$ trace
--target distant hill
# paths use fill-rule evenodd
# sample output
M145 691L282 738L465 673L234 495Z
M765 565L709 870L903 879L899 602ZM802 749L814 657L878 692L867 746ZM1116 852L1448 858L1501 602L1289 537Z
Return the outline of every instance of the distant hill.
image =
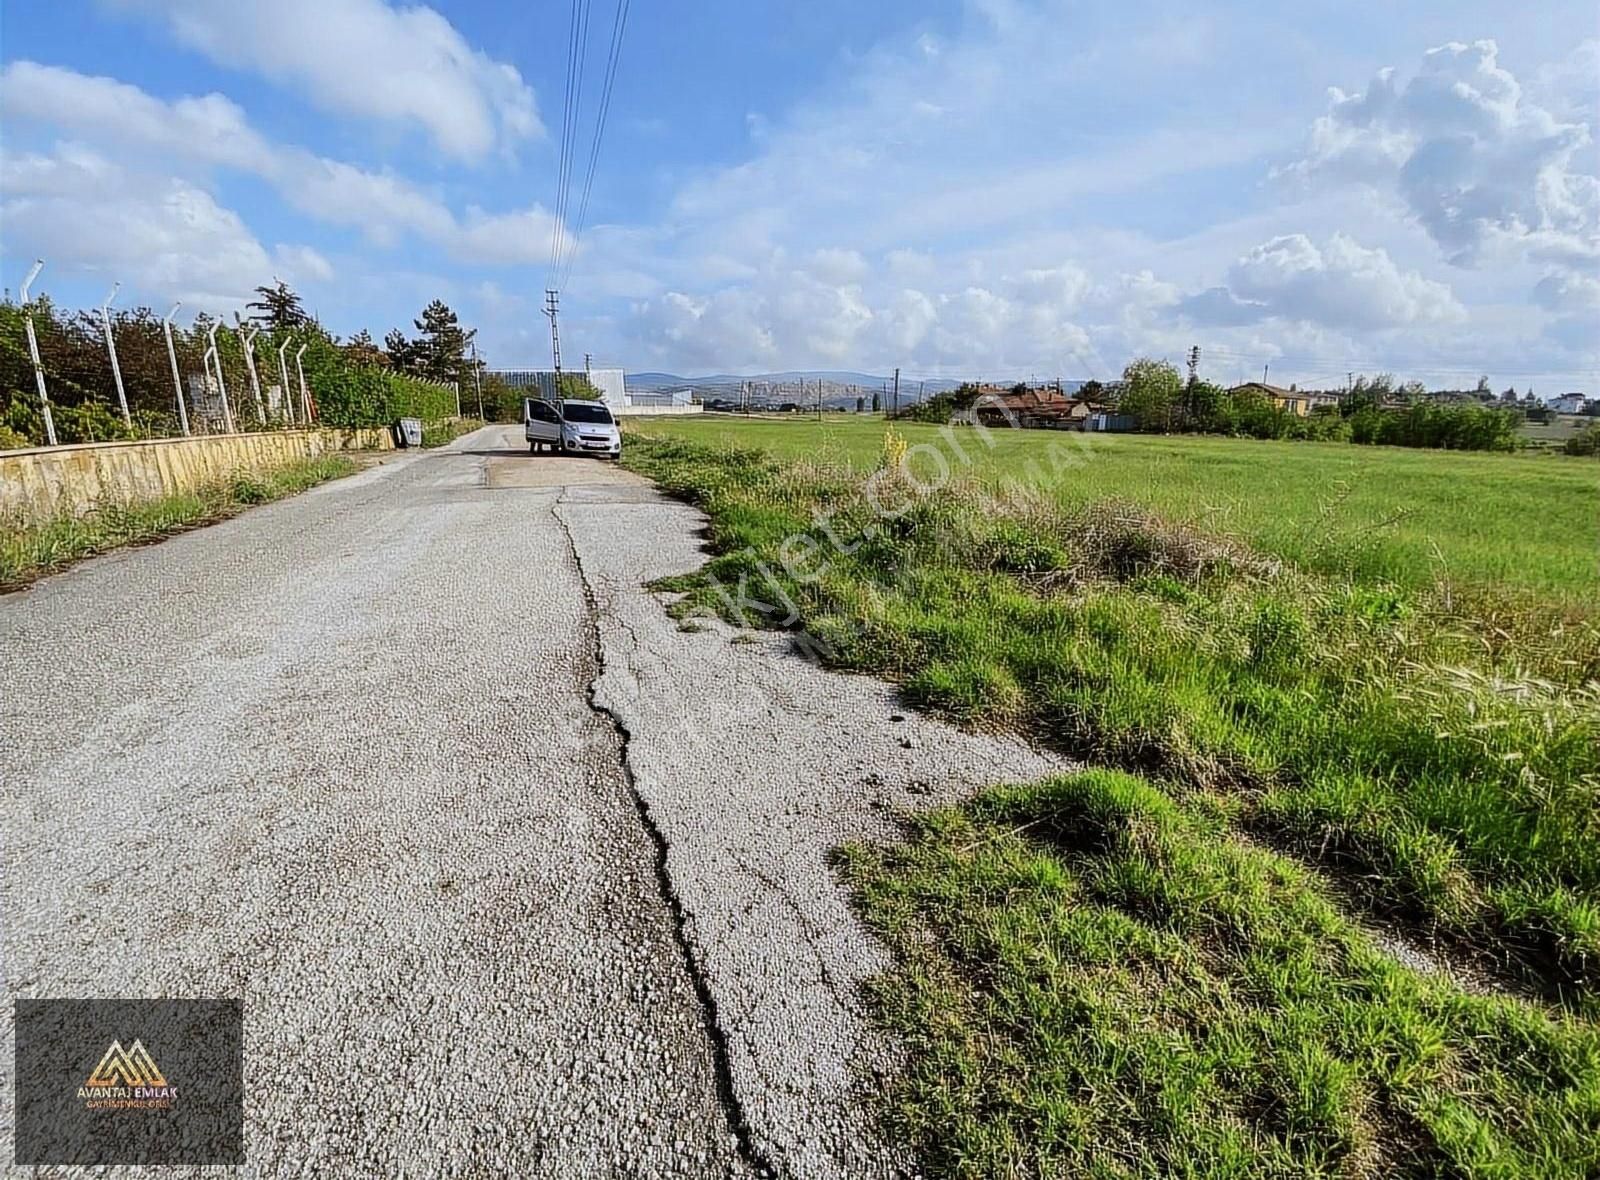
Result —
M820 370L806 370L761 373L748 375L716 374L687 377L669 373L650 371L625 374L629 387L642 389L675 387L737 387L743 382L778 384L820 380L831 384L859 386L867 391L893 385L893 375L876 375L854 371ZM961 381L952 379L927 379L926 392L931 393L957 388ZM914 397L922 380L901 375L901 399L909 394Z

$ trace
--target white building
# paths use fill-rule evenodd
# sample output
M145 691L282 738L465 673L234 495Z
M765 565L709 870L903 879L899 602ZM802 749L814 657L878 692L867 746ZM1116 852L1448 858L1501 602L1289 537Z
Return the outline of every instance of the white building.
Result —
M1584 412L1588 400L1585 394L1578 392L1570 392L1553 399L1548 404L1549 408L1560 413L1580 414Z

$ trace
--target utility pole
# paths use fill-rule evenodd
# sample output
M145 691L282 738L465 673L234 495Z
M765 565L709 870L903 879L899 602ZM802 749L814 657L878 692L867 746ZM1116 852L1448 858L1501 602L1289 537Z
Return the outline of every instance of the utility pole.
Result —
M181 306L181 301L176 303L163 321L164 334L173 378L178 411L182 432L185 437L191 435L186 406L183 394L181 379L172 333L172 321Z
M816 400L817 414L818 421L821 422L823 415L823 407L822 403L823 389L823 381L819 379L817 385L817 396Z
M120 409L126 426L131 429L132 424L114 341L113 331L108 308L120 289L120 282L116 282L101 307L101 316Z
M559 292L554 289L547 289L547 296L545 314L550 317L552 340L553 366L555 377L554 401L562 398L561 383L561 363L558 327L558 312Z
M893 416L898 417L898 404L900 377L900 368L896 367L894 373L893 408Z
M48 445L57 446L57 439L50 402L47 393L44 373L38 349L31 312L24 310L25 329L41 407L41 411ZM44 264L44 259L37 259L20 289L21 304L26 309L29 302L28 290Z
M1270 362L1266 362L1263 367L1263 385L1267 384L1268 380L1268 374L1270 366Z

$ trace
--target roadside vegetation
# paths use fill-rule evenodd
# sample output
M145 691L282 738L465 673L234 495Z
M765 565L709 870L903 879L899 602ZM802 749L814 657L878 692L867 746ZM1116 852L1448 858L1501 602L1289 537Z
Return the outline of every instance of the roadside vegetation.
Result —
M403 416L434 423L456 415L459 401L451 383L472 389L471 361L466 358L468 336L453 310L435 299L414 322L415 337L392 330L380 348L365 330L341 342L305 311L298 296L281 281L256 289L259 299L249 305L258 335L253 339L254 382L238 331L201 312L188 327L174 326L173 345L187 400L191 429L200 434L224 430L221 402L198 404L188 378L210 373L206 360L212 328L235 429L255 430L302 427L298 374L303 369L319 425L346 428L389 426ZM25 336L25 311L32 314L59 444L179 436L172 371L160 314L149 306L117 311L111 317L131 423L121 417L103 331L96 311L68 312L41 295L26 307L0 298L0 450L45 444L46 434ZM285 372L295 420L270 408L270 387L283 385ZM259 413L254 391L258 381L264 395ZM285 369L278 368L279 347L285 348ZM303 345L299 369L294 362Z
M329 454L297 461L263 472L241 472L197 490L126 505L108 503L82 516L59 516L39 523L0 522L0 592L9 591L80 560L124 546L151 542L233 516L249 507L290 496L327 481L353 474L360 466L349 456Z
M1006 727L1120 774L998 793L915 824L904 847L851 850L846 862L869 919L888 934L902 965L879 989L886 1020L912 1038L913 1060L890 1113L944 1175L1014 1175L1096 1165L1103 1173L1588 1175L1600 1126L1600 625L1593 594L1597 488L1573 485L1577 523L1527 549L1538 556L1501 583L1493 550L1545 527L1512 511L1523 495L1550 514L1572 462L1383 451L1341 489L1324 449L1239 443L1123 438L1068 463L1038 465L1047 437L1003 437L990 452L968 431L969 474L929 491L907 476L917 434L885 446L882 427L791 430L786 455L725 445L725 427L657 423L631 437L628 462L708 512L715 556L699 574L671 581L680 615L711 611L753 626L777 622L748 603L794 604L789 626L827 663L897 680L912 703L970 725ZM1384 960L1339 912L1348 906L1479 966L1529 998L1474 999ZM1401 528L1410 495L1426 523Z
M1140 436L996 430L985 447L974 430L956 433L972 463L962 469L984 487L1025 480L1065 511L1107 501L1133 503L1171 523L1211 536L1236 538L1259 552L1338 579L1501 600L1537 596L1529 610L1590 612L1600 600L1600 489L1591 465L1556 456L1486 455L1310 443L1245 442L1197 436ZM883 422L839 416L820 423L720 418L640 420L629 427L632 438L673 438L717 448L760 449L779 459L806 459L864 478L881 462ZM895 424L915 455L921 446L945 446L934 426ZM1074 459L1065 465L1047 456L1050 446L1064 448Z
M422 447L433 448L444 446L461 436L480 428L485 424L482 420L471 418L447 419L425 425L422 434Z
M844 873L901 965L871 988L876 1010L909 1048L909 1065L893 1083L887 1116L893 1136L916 1147L930 1172L943 1176L1421 1177L1586 1178L1600 1169L1600 1037L1594 1025L1519 1001L1466 994L1449 983L1400 966L1331 905L1317 881L1296 864L1238 839L1216 799L1186 800L1126 775L1104 771L986 794L967 806L916 818L903 845L847 849Z

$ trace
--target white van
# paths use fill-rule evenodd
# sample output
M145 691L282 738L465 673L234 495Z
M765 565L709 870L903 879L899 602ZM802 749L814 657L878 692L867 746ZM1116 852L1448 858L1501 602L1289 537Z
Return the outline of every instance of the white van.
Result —
M536 454L546 447L563 454L591 454L613 458L620 458L621 444L620 430L608 407L601 401L574 399L557 402L527 397L524 402L525 437L531 453Z

